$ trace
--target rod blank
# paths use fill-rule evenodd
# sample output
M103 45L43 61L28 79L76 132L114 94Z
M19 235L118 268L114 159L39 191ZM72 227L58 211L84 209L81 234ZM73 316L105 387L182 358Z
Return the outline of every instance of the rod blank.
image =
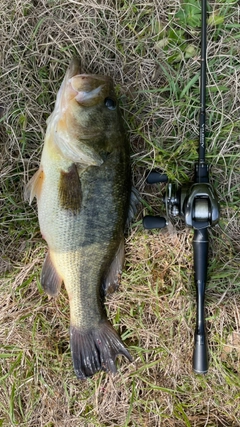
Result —
M206 106L206 61L207 39L207 9L206 0L202 0L201 36L201 62L200 85L200 106L199 129L199 163L205 163L205 134L206 112L205 114Z

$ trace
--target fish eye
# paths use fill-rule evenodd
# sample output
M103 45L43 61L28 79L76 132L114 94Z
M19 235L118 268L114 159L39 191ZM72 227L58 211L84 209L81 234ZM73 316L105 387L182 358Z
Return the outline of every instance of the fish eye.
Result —
M106 99L105 97L104 103L106 107L110 110L115 110L116 108L116 102L112 99L108 97Z

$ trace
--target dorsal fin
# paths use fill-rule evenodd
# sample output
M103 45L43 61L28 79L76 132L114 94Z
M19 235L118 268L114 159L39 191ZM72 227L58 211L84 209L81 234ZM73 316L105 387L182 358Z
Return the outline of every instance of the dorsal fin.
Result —
M134 187L132 186L130 198L129 208L127 221L126 223L126 227L127 229L130 225L136 214L138 209L138 205L140 205L141 204L140 197L138 190Z

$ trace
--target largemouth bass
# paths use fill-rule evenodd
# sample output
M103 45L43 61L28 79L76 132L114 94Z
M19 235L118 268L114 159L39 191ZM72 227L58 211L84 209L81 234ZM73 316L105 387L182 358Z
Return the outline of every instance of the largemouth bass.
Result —
M41 233L48 245L48 252L45 259L41 276L42 287L51 296L57 296L63 281L68 294L70 306L70 343L74 369L78 378L85 379L100 370L116 372L115 360L118 354L123 355L131 361L131 357L115 330L107 319L103 303L103 295L109 287L117 285L124 258L124 231L129 211L131 186L129 144L125 134L112 79L104 76L80 74L80 64L75 58L71 63L58 93L54 110L48 119L44 145L39 169L28 183L26 190L30 203L36 195L38 208L38 215Z

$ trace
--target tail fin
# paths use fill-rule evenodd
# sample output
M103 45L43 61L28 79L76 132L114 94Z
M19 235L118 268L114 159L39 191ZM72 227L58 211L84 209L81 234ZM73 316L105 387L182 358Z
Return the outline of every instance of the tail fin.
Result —
M117 356L121 354L125 356L130 361L132 361L132 357L124 346L120 338L110 323L106 320L102 320L97 327L84 331L74 326L70 326L70 338L72 358L76 376L80 379L85 379L93 375L100 370L116 373L117 371L115 361Z

